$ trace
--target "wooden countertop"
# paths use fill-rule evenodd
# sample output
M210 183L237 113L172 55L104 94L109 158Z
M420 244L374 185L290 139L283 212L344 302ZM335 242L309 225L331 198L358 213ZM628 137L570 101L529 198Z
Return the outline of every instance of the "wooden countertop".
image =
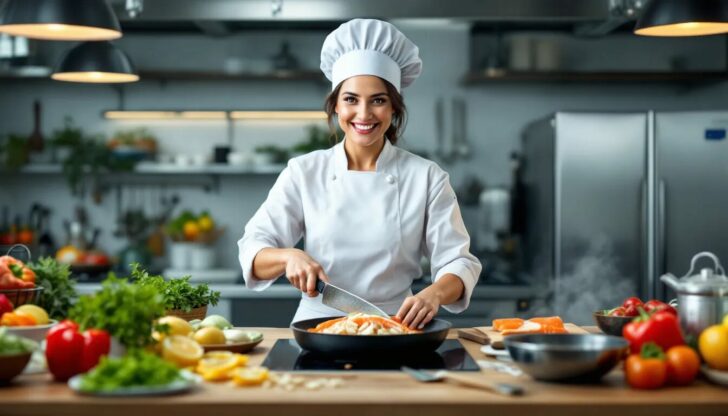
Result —
M289 391L256 387L238 387L227 384L204 383L199 389L184 395L141 398L99 398L76 395L64 383L53 383L49 374L22 375L10 386L0 388L0 416L48 415L59 416L173 415L177 416L278 415L314 416L333 415L419 415L560 415L599 416L717 414L728 414L728 390L700 380L690 387L666 388L656 391L636 391L625 386L621 369L616 369L597 385L572 385L535 382L527 376L515 377L488 369L467 376L520 384L528 390L523 397L506 397L475 389L444 383L421 384L401 372L328 373L327 377L344 376L344 386L313 391L304 389ZM249 365L260 365L276 339L293 337L289 329L273 328L257 328L265 334L265 339L250 355ZM477 343L461 340L475 359L485 359ZM317 373L306 378L319 378L324 376ZM455 338L454 330L449 337Z

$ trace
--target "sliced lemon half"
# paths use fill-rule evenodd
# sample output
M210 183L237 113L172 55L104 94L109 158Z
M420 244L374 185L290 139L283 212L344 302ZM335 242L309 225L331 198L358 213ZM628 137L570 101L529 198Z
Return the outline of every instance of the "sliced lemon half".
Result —
M204 352L203 347L199 345L196 341L186 336L178 335L172 335L164 338L162 342L162 357L166 360L176 364L180 368L195 366L202 357Z

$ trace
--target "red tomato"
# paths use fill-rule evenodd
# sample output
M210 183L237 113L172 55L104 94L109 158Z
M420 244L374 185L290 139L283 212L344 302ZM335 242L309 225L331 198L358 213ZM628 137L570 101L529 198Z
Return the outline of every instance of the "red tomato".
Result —
M643 308L647 313L659 312L664 310L669 312L677 316L677 310L670 305L665 303L654 299L644 303Z
M667 365L664 359L656 358L644 358L637 354L632 354L627 359L625 363L625 374L628 384L632 387L640 389L655 389L664 385L667 379Z
M679 386L691 384L694 380L700 368L700 359L697 353L691 348L686 345L679 345L671 348L666 352L667 374L667 379L670 384Z
M102 252L98 251L91 251L84 254L82 261L82 263L92 265L104 266L108 266L110 263L109 257Z
M626 309L633 307L635 308L643 305L643 302L637 297L629 297L623 302L622 306Z
M626 316L626 312L624 308L620 306L618 307L613 309L609 311L608 316Z

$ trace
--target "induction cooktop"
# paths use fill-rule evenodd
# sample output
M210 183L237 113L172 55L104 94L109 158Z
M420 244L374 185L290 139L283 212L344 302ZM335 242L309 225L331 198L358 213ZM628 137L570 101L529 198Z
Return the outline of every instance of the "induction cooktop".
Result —
M273 346L262 365L273 371L336 371L340 370L353 371L400 371L401 366L407 366L412 368L433 370L442 369L453 371L479 371L479 366L457 339L446 339L437 350L427 354L393 358L381 357L333 358L315 354L302 349L294 339L279 339Z

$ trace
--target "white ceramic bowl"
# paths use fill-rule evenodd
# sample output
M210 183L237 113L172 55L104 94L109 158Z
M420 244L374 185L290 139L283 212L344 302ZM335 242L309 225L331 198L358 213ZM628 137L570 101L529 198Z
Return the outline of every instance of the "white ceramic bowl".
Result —
M48 324L44 325L26 326L11 327L7 327L7 333L12 334L33 340L40 344L45 338L47 333L51 327L58 323L56 320L51 320Z

